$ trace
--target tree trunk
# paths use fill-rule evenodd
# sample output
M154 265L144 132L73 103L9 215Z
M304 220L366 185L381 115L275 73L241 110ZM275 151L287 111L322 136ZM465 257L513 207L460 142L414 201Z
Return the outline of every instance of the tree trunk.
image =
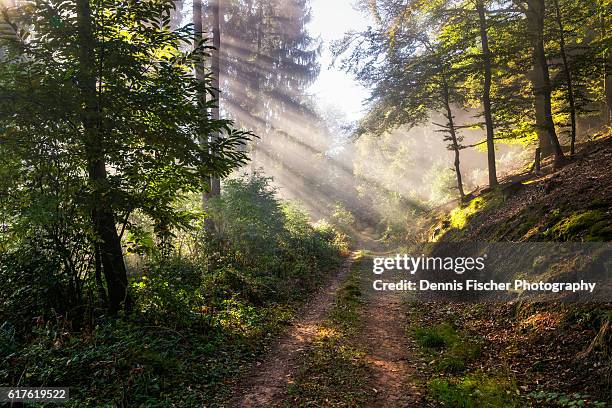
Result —
M221 48L220 15L220 0L211 0L211 9L213 21L212 27L213 37L213 45L214 49L212 53L212 87L213 97L216 103L212 110L212 120L220 120L220 52ZM220 179L217 177L211 177L211 196L215 197L220 195ZM220 136L219 133L212 135L213 141L217 141Z
M101 302L106 305L108 302L107 294L103 283L102 276L103 271L102 270L102 262L100 250L100 246L97 242L94 246L94 256L95 278L97 291ZM93 214L92 217L93 220Z
M570 64L568 58L565 45L565 36L562 12L558 0L553 0L556 12L556 18L559 31L559 39L560 51L562 59L567 83L568 101L570 110L571 130L570 156L574 156L575 152L575 147L577 127L576 122L577 117L574 94L573 81Z
M95 71L96 63L94 49L93 25L89 0L77 0L78 41L79 49L78 57L79 63L78 83L82 94L84 108L81 113L81 117L89 178L92 191L92 201L93 205L92 214L94 230L99 240L100 255L107 286L109 311L113 316L120 310L122 305L128 313L131 309L131 301L128 290L127 274L122 251L120 239L116 229L115 217L108 192L108 181L105 160L99 102L96 89L97 79Z
M551 94L552 90L548 65L544 44L544 28L545 6L544 0L527 0L528 5L526 14L533 47L533 68L532 79L536 113L536 125L540 142L540 146L543 156L554 155L556 164L560 164L564 160L564 155L559 142L555 129L552 113L552 109Z
M193 0L193 16L194 32L195 36L194 41L194 48L197 48L202 43L203 39L202 0ZM204 59L202 55L202 59L195 67L195 77L198 82L203 83L205 79L205 68ZM204 208L209 197L210 187L210 178L206 177L202 184L202 194L201 199ZM204 116L208 115L207 109L205 108L206 102L206 92L202 91L199 95L200 110L200 114ZM208 135L200 135L200 143L202 146L206 146L208 142Z
M452 149L454 153L454 166L456 174L458 190L460 194L461 201L464 201L465 197L460 166L460 147L458 142L455 124L451 106L450 103L450 96L448 84L446 80L444 80L443 87L443 98L446 111L445 115L447 120L448 131L450 135Z
M539 147L535 149L535 156L533 170L534 174L537 176L541 175L541 151L540 147Z
M606 64L605 82L604 84L606 99L606 104L605 119L604 117L605 122L610 123L612 120L612 61L611 54L608 50L605 64Z
M604 81L605 103L603 115L604 123L609 123L612 119L612 53L608 47L605 51L604 58ZM601 29L602 41L604 41L608 28L607 24L609 20L609 15L606 11L606 6L603 2L601 5L602 9L601 14Z
M494 142L494 127L492 115L491 102L492 68L491 53L489 48L488 39L486 12L483 0L476 0L476 6L479 17L479 23L482 49L483 67L484 80L483 99L483 105L486 129L486 135L488 159L489 187L494 187L498 185L496 170L495 145Z
M255 60L256 64L261 63L261 52L263 40L262 24L263 20L263 6L262 1L258 1L257 18L257 27L256 32L257 46ZM257 104L255 114L259 118L262 113L261 105L263 99L261 95L261 79L262 77L260 72L256 71L255 93L257 98ZM258 138L253 138L252 142L251 157L251 173L256 173L258 164L257 160L258 142ZM259 129L256 129L257 133L261 135L263 131Z

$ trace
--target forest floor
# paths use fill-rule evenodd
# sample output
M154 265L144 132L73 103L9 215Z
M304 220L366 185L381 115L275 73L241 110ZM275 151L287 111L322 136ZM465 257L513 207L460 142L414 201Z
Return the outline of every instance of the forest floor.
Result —
M576 406L606 407L611 398L612 361L610 357L610 321L612 310L611 304L474 303L464 304L409 298L400 295L370 291L373 254L361 251L348 260L326 287L307 304L299 318L253 368L243 384L236 387L230 406L270 406L463 407L553 407ZM476 199L479 205L465 216L465 227L458 229L437 227L443 240L590 240L609 241L610 227L612 138L608 137L586 145L572 162L560 170L548 169L544 175L524 180L509 193L502 188L497 193L501 198ZM380 242L369 238L362 241L377 251L382 251ZM445 226L452 224L452 220L439 223Z
M363 345L366 351L365 360L370 368L372 376L372 391L374 391L373 405L383 407L398 407L417 406L420 398L420 393L414 382L416 367L412 364L416 350L415 344L406 335L407 323L402 296L395 292L382 294L378 292L367 291L363 315L365 323L362 331L357 337L358 343ZM371 263L367 262L370 267L363 272L371 274Z
M365 284L371 280L371 257L366 255L353 262L347 263L330 284L307 305L302 315L252 369L246 380L235 389L235 397L227 406L256 407L441 407L555 407L572 406L605 407L610 389L610 363L608 351L602 348L589 355L584 354L597 335L602 314L611 309L604 305L574 307L566 305L530 305L520 309L516 305L488 303L460 304L449 302L429 302L387 293L381 294L368 290ZM356 301L346 304L347 293Z

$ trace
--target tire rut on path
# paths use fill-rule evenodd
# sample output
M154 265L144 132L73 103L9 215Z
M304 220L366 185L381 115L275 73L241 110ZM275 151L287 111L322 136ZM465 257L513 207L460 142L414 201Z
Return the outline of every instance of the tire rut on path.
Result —
M366 360L372 371L372 385L375 395L374 402L377 407L422 407L422 398L413 379L416 378L414 366L410 364L411 358L415 353L414 346L410 341L405 331L406 325L406 315L403 309L403 298L395 292L376 292L366 289L367 296L363 316L364 326L358 340L364 347L366 351ZM361 277L366 277L365 282L371 283L369 276L372 272L364 269ZM371 266L371 262L364 262L364 267Z
M291 381L297 368L296 359L299 353L314 340L320 322L332 308L335 294L347 276L353 261L353 257L346 260L340 268L338 272L327 284L325 288L317 293L303 308L297 319L289 328L276 342L271 349L245 377L245 382L237 386L233 393L236 397L232 398L226 406L246 408L280 406L285 399L287 386Z

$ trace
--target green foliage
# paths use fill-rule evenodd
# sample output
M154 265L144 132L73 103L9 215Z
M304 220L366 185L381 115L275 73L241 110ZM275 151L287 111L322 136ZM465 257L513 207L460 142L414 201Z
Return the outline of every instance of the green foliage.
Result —
M209 216L215 227L215 236L223 249L232 248L241 262L248 263L251 259L254 263L261 264L261 260L273 258L280 249L279 242L285 232L284 225L285 218L280 203L275 196L275 191L270 185L271 179L257 175L246 178L241 178L229 180L224 184L223 196L210 200L207 206Z
M332 227L317 229L311 226L304 212L278 199L267 178L253 176L230 181L222 196L210 202L210 213L218 229L218 237L215 241L204 230L192 235L194 252L180 254L176 249L169 257L140 251L140 267L136 270L131 283L136 308L131 317L111 321L93 315L80 331L73 329L72 313L55 307L69 307L59 292L47 297L49 291L63 289L68 282L49 282L45 277L53 278L59 265L25 247L3 256L0 270L10 283L0 289L4 299L0 327L0 383L15 384L21 376L29 385L68 384L75 388L69 407L112 405L159 407L177 404L186 406L207 405L226 390L228 382L239 374L241 369L259 353L267 342L286 325L294 312L298 301L317 285L326 269L339 265L339 250L346 245ZM359 290L347 286L342 297L348 308L342 314L351 313ZM40 313L34 325L29 324L30 313ZM21 335L25 326L28 337ZM44 314L49 309L59 313ZM25 270L32 271L27 275L20 275ZM43 303L56 300L57 304Z
M364 303L363 298L362 285L360 273L363 263L362 259L358 259L351 265L351 272L338 291L336 296L336 302L333 309L330 313L329 320L347 336L357 333L360 327L361 321L360 310Z
M438 371L450 373L462 372L466 369L468 364L478 357L481 349L479 340L464 332L459 332L451 325L447 323L443 323L435 326L427 327L419 327L414 330L412 334L418 345L425 350L428 355L434 353L439 358L436 362L435 367Z
M188 193L200 191L202 179L211 175L224 176L247 161L242 146L250 137L251 133L235 130L229 120L213 120L201 111L215 105L211 100L203 107L201 95L211 91L210 80L197 81L191 68L206 58L207 45L195 43L192 26L173 28L169 21L175 2L169 0L138 2L90 1L91 10L80 12L76 1L53 1L39 0L8 9L2 6L2 19L19 28L20 34L18 39L0 39L0 195L0 256L21 258L9 266L7 274L42 279L48 289L45 299L56 296L61 307L49 303L44 311L37 307L23 311L30 317L70 312L72 318L104 302L102 293L111 286L95 281L96 247L113 245L99 232L112 230L116 223L125 236L129 252L152 255L154 251L166 252L172 229L186 229L193 215L178 210L177 202ZM125 274L119 259L105 272L109 282L120 281ZM150 230L134 222L135 216L148 219ZM212 132L224 135L218 141L206 142ZM113 259L121 258L121 249L115 245ZM86 35L87 21L91 22L92 36ZM108 213L102 226L101 210ZM30 254L32 261L23 256L24 251ZM100 251L109 259L109 250Z
M309 2L305 0L253 0L247 5L241 0L227 0L223 5L229 18L221 18L221 52L224 63L224 73L222 81L228 81L224 91L224 98L228 101L227 108L233 117L240 118L241 124L256 131L264 143L269 143L272 138L285 137L285 129L277 123L272 126L265 126L270 117L280 117L298 112L315 116L305 97L308 87L316 78L320 70L318 59L320 52L320 40L312 36L307 27L312 18L309 12ZM256 159L261 161L264 154L256 154ZM277 155L276 150L267 153ZM236 41L240 42L240 47L235 46ZM258 149L256 140L253 149Z
M528 398L540 404L546 403L553 406L562 407L569 407L573 408L578 407L587 407L602 408L606 406L606 402L593 401L590 396L578 393L570 394L555 392L539 391L535 391L526 396Z
M450 324L442 324L434 327L419 327L414 332L414 336L420 347L433 349L444 349L456 343L458 339L455 329Z
M349 243L350 239L348 235L337 230L333 225L328 222L324 220L320 220L313 226L317 234L325 241L332 242L335 247L338 248L343 255L348 255L349 251Z
M173 327L187 327L197 325L205 327L210 323L201 312L205 305L205 291L201 284L205 273L202 267L185 258L174 257L166 259L162 259L156 262L152 262L132 284L133 289L138 309L147 320L162 324L167 324Z
M65 268L60 257L52 251L44 251L40 247L25 245L20 248L4 253L0 253L0 275L4 283L0 286L0 322L8 324L13 327L18 335L24 335L30 330L33 317L45 320L59 314L64 315L68 314L77 319L81 316L78 300L79 287L76 287L69 274L64 273Z
M563 218L543 233L545 237L555 240L568 241L574 240L579 237L583 237L587 241L609 241L612 237L612 226L610 224L608 215L604 211L598 210L584 210L571 213Z
M478 373L455 379L446 379L438 378L429 382L428 387L430 397L442 406L456 408L478 408L482 407L497 408L508 408L520 406L516 393L516 385L502 376L493 376L482 373Z
M355 218L351 211L346 208L342 203L336 203L334 206L330 216L330 221L336 228L347 236L353 236L352 232L354 231L355 222Z
M299 268L313 272L332 265L337 261L338 250L346 247L345 237L340 236L333 228L325 227L318 230L311 226L307 216L303 211L291 204L281 202L276 196L270 178L256 174L227 181L221 197L209 201L208 208L210 218L215 227L215 241L207 244L214 246L236 265L257 269L257 274L262 276L287 277L297 274L303 277L308 274ZM298 259L302 261L294 264L285 261Z
M456 373L463 372L466 368L466 364L465 360L459 357L453 355L444 356L436 365L436 368L438 371L450 373Z
M455 172L446 166L440 163L431 167L427 175L428 183L431 189L431 196L430 200L433 206L439 205L439 204L451 201L456 195L453 191L457 189L457 184Z
M171 327L127 321L101 321L95 329L81 334L71 333L56 324L41 325L36 332L36 341L3 358L0 364L0 382L14 384L20 379L32 386L50 384L71 384L71 398L68 407L130 406L163 407L174 404L186 406L200 405L211 400L211 396L223 386L223 381L236 375L242 365L256 353L258 341L263 337L261 333L237 333L233 339L229 336L230 332L191 330L176 331ZM278 321L264 318L256 323L274 333L279 330Z
M464 228L470 218L474 216L478 212L493 208L501 204L502 200L500 195L494 192L487 194L472 199L467 205L463 205L452 210L450 214L450 227L460 230Z

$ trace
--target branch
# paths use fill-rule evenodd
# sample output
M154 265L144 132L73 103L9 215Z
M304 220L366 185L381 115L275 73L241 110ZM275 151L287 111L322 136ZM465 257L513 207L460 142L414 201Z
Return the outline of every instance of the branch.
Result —
M527 14L528 10L527 9L524 5L520 0L513 0L514 4L516 4L516 5L523 13Z

